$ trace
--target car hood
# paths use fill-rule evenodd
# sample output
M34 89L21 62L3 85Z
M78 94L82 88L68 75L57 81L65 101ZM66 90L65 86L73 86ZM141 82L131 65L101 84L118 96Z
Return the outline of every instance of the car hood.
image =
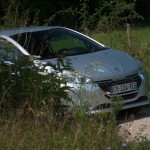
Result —
M91 78L96 81L101 80L111 79L114 78L118 78L130 75L136 74L139 70L140 65L139 63L136 59L125 53L124 52L112 49L107 49L109 50L104 50L91 53L73 56L68 56L67 58L71 60L74 71L75 69L79 74L87 76ZM51 60L51 62L57 61L56 60L56 59Z
M95 80L100 80L109 79L115 77L115 78L117 77L126 76L134 74L138 72L140 66L138 61L129 55L121 51L116 50L112 49L108 49L110 50L105 50L87 54L74 56L68 57L71 61L74 69L78 71L80 74L85 75L91 77Z

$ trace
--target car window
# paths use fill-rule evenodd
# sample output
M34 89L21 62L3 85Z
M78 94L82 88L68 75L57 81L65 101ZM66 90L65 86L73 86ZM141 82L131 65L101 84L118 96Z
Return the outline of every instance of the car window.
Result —
M41 31L37 32L25 33L13 35L12 38L16 41L31 55L41 56L41 59L46 59L51 57L49 48L46 42L44 37L45 37L45 32L40 32Z
M58 28L51 30L51 33L50 31L46 31L47 34L46 39L45 39L48 45L48 46L51 50L55 57L55 54L65 54L65 56L70 56L79 55L87 53L96 52L96 51L105 50L106 48L97 43L90 39L74 31L63 28Z
M84 42L79 39L76 38L65 34L63 34L59 36L53 36L51 40L49 41L48 41L51 46L52 49L54 53L61 53L62 51L62 54L65 50L67 52L68 50L77 48L81 47L79 48L86 48L86 46Z
M88 38L74 31L64 28L54 28L50 29L41 31L29 32L20 33L12 36L10 37L13 39L17 42L31 55L35 55L40 56L41 59L46 59L55 58L59 56L60 56L60 54L67 56L82 55L80 54L91 53L107 49L107 48Z
M12 38L18 43L26 50L32 55L35 55L37 51L36 45L37 45L36 39L34 37L33 39L32 33L23 33L21 34L14 35L10 38Z
M19 49L18 51L18 48L10 42L5 39L1 38L0 39L0 58L2 59L9 60L13 60L18 58L18 57L23 55Z

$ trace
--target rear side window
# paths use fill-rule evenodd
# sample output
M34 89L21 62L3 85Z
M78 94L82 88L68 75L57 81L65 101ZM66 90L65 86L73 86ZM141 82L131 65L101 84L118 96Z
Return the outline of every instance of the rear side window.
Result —
M0 59L2 60L3 59L7 60L11 60L18 59L16 58L23 55L17 48L17 47L10 42L5 39L1 38L0 39Z
M45 40L45 35L46 35L48 34L44 32L34 32L32 33L23 33L15 35L12 36L13 39L18 43L31 55L41 56L42 60L43 59L51 57L51 53L49 48Z

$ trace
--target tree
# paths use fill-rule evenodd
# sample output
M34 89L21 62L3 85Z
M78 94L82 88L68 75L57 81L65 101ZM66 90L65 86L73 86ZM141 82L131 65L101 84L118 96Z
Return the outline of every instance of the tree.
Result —
M1 24L10 25L15 26L15 24L19 26L20 26L22 21L27 21L23 24L26 25L31 25L36 24L43 25L46 23L54 25L60 25L69 27L73 28L77 28L81 27L82 30L89 30L96 28L98 22L102 19L101 16L108 16L113 11L115 16L118 11L117 9L113 10L116 6L115 5L120 3L124 3L127 6L133 7L133 2L134 4L134 8L136 3L136 10L143 14L145 19L149 19L149 4L150 2L147 0L137 0L137 2L133 1L125 0L74 0L70 1L64 0L43 0L45 1L37 0L32 1L26 0L21 0L23 1L15 0L0 0L0 4L1 10L0 16ZM123 14L128 16L128 12L125 9L127 8L120 6L119 11L123 10L121 16L121 18ZM55 16L52 22L50 23L47 21L54 16ZM135 8L130 11L134 12ZM148 9L144 9L145 6ZM143 4L147 4L146 6ZM120 18L120 13L119 16Z

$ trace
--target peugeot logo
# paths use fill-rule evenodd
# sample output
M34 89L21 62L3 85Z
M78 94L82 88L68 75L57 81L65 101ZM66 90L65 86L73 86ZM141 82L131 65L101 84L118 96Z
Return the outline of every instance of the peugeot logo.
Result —
M116 72L120 72L119 68L115 67L114 69Z

